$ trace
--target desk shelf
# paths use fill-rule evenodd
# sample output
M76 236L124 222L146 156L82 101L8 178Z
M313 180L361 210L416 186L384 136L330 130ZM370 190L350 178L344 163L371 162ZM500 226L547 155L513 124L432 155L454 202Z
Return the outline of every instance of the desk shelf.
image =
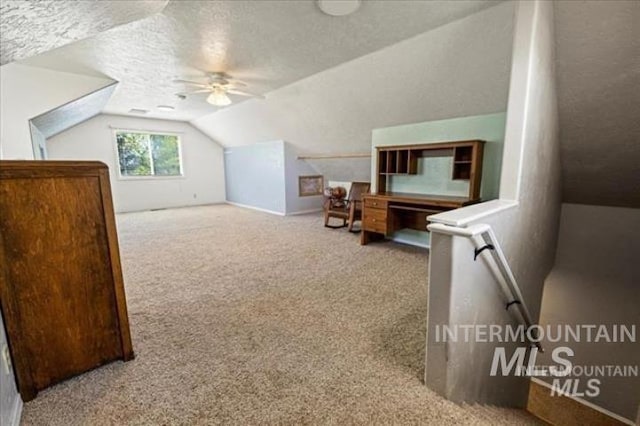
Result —
M440 151L439 156L443 154L453 156L453 167L451 180L469 180L469 199L475 199L479 198L483 156L484 141L478 140L469 140L465 141L458 141L398 146L377 147L377 187L379 192L384 192L390 189L388 185L388 176L405 176L418 174L418 158L434 155L436 151Z
M476 154L473 146L462 145L454 147L453 152L453 157L454 161L452 175L452 180L470 180L474 166L473 158Z
M457 208L480 201L480 187L484 142L480 140L459 141L410 145L377 147L377 194L366 194L363 198L364 202L361 244L366 244L370 241L392 235L396 231L404 228L426 231L426 217L433 214ZM393 193L388 191L389 176L405 176L418 174L418 158L434 156L452 156L453 164L452 180L469 180L469 191L466 196L458 197L439 195Z
M376 193L374 194L364 194L363 199L363 216L362 223L361 244L366 245L371 241L389 236L402 229L412 229L422 231L427 231L427 216L467 205L474 202L465 197L419 194L397 193Z
M378 151L378 170L380 175L408 175L417 174L417 155L409 149L386 149Z

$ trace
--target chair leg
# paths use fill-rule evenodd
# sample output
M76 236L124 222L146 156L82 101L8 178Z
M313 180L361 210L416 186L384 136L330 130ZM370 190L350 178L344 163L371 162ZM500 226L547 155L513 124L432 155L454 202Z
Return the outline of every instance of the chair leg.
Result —
M349 232L352 232L354 220L355 212L355 205L353 202L350 206L349 212L348 223L349 224L348 229Z

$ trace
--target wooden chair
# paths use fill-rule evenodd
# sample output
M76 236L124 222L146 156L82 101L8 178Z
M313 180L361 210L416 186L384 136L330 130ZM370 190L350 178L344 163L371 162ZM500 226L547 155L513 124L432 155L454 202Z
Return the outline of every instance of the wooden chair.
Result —
M370 182L353 182L346 200L341 200L330 197L325 201L324 212L325 227L334 228L340 228L348 226L348 232L360 232L360 230L353 231L353 226L355 221L362 220L362 196L370 191ZM331 217L341 219L344 223L340 226L329 225L329 221Z

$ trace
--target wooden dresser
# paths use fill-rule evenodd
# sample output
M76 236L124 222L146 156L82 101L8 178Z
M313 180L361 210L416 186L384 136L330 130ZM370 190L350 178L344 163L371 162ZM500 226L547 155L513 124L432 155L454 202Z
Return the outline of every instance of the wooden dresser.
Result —
M113 207L107 165L97 162L45 161L0 161L0 303L19 391L24 401L32 400L39 390L114 360L129 360L133 358Z
M364 245L375 239L381 239L405 228L426 231L427 216L479 202L484 141L473 140L416 145L379 147L377 151L376 174L378 192L363 195L363 212L361 242ZM467 196L451 196L432 194L399 193L387 191L390 176L414 175L418 173L418 160L421 156L452 156L453 168L451 179L469 181L469 190Z

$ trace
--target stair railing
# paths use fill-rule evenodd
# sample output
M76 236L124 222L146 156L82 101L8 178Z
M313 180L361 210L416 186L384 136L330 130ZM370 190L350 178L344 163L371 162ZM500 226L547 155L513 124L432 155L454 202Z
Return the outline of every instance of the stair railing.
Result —
M502 249L490 225L486 224L476 224L465 228L437 223L427 225L427 229L433 233L439 233L449 235L469 238L473 243L475 247L474 252L474 261L484 252L489 253L498 269L490 268L498 281L507 299L506 308L509 311L511 307L515 307L520 315L521 319L520 321L526 328L525 335L530 342L537 347L539 352L544 352L538 338L537 329L533 329L529 334L529 330L535 325L532 319L529 311L516 280L509 266Z

